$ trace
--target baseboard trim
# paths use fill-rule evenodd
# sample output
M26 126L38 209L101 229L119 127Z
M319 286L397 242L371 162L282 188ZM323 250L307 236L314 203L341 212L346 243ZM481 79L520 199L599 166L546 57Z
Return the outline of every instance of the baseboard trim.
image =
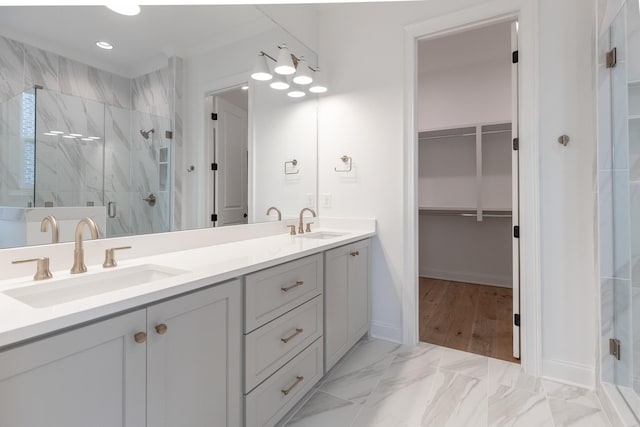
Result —
M401 344L402 342L402 329L394 325L389 324L381 322L373 321L371 322L370 335L371 337Z
M555 359L548 359L543 360L542 367L543 377L550 380L593 390L595 389L595 369L592 367Z
M612 425L616 426L633 427L639 427L640 425L637 419L632 412L621 394L615 385L608 383L600 383L597 388L596 392L601 402L604 411Z
M460 282L477 284L495 286L508 288L512 288L512 276L500 276L477 274L467 272L449 271L425 268L421 268L419 273L420 277L425 277L443 280L447 280Z

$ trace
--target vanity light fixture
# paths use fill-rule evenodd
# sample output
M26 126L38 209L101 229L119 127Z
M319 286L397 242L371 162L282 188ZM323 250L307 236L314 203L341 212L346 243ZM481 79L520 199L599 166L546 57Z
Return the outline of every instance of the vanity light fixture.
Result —
M90 138L81 138L82 141L94 141L94 139Z
M324 77L319 68L318 67L315 71L315 78L313 84L309 89L309 92L316 94L324 93L327 92L327 88L325 84L324 83Z
M95 136L91 136L89 137L88 138L88 139L95 140L99 140L102 138Z
M70 133L69 135L73 137L80 137L84 136L82 134L74 133Z
M126 0L120 0L118 1L113 1L105 5L109 9L119 14L127 16L134 16L139 14L141 10L140 5L134 4L130 1Z
M296 68L294 63L293 58L285 43L279 46L279 53L277 61L274 70L277 74L286 75L290 75L296 73Z
M65 132L59 131L49 131L49 133L57 135L60 135L64 133Z
M71 135L63 135L63 138L70 139L76 139L76 137Z
M267 81L272 79L273 77L269 69L268 65L266 61L266 55L264 52L260 52L253 71L250 78L261 81Z
M58 134L56 133L49 132L45 132L44 135L49 136L58 136Z
M108 42L104 41L97 41L96 44L96 46L106 50L111 50L113 49L113 45Z
M290 97L295 98L301 98L305 96L306 94L300 87L295 84L291 86L291 90L286 94Z
M298 63L297 69L295 74L293 78L293 82L297 84L303 85L307 85L313 83L313 79L311 75L311 70L308 65L304 57L301 57Z
M290 85L288 82L286 77L282 75L276 75L274 80L270 83L270 87L277 90L282 90L289 89Z

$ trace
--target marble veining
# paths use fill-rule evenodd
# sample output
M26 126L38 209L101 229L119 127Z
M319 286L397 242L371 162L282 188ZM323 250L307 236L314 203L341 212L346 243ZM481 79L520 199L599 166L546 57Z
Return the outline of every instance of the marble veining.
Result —
M466 353L421 342L417 347L404 347L378 340L363 338L281 422L278 426L313 427L318 426L349 427L418 427L488 426L612 427L595 392L526 375L519 365L482 356L464 357ZM363 387L366 382L374 387Z

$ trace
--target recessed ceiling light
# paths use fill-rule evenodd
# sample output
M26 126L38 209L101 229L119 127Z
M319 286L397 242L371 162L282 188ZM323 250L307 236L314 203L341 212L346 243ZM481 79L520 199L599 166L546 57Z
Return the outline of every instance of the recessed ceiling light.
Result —
M63 135L63 138L70 139L76 139L76 137L71 135Z
M110 50L113 49L113 45L110 44L110 43L103 41L99 41L95 43L97 44L96 45L101 48L106 50Z
M95 139L89 138L83 138L80 140L85 141L92 141Z
M59 135L64 133L65 132L59 131L49 131L49 133Z
M130 1L124 0L114 1L104 5L111 10L119 14L129 16L133 16L139 14L141 10L140 6L136 4L132 4Z
M84 135L75 133L70 133L69 135L73 137L81 137Z
M45 133L44 134L44 135L49 136L56 136L59 134L51 132L47 132Z
M88 139L94 140L98 140L102 138L95 136L90 136L92 137L88 137Z
M300 98L305 96L306 95L305 92L298 90L294 89L286 94L290 97L295 98Z
M245 85L246 86L242 86L241 89L242 90L248 90L249 88L249 86Z

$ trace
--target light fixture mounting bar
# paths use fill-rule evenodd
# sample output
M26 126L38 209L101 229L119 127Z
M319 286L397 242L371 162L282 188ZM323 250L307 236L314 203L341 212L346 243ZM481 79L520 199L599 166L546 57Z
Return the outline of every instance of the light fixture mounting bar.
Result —
M260 54L264 56L277 63L277 60L273 57L267 53L263 51L260 51ZM298 63L299 63L300 59L293 54L291 54L292 59L295 67L297 67ZM316 72L319 70L314 68L308 65L307 66L311 71Z

